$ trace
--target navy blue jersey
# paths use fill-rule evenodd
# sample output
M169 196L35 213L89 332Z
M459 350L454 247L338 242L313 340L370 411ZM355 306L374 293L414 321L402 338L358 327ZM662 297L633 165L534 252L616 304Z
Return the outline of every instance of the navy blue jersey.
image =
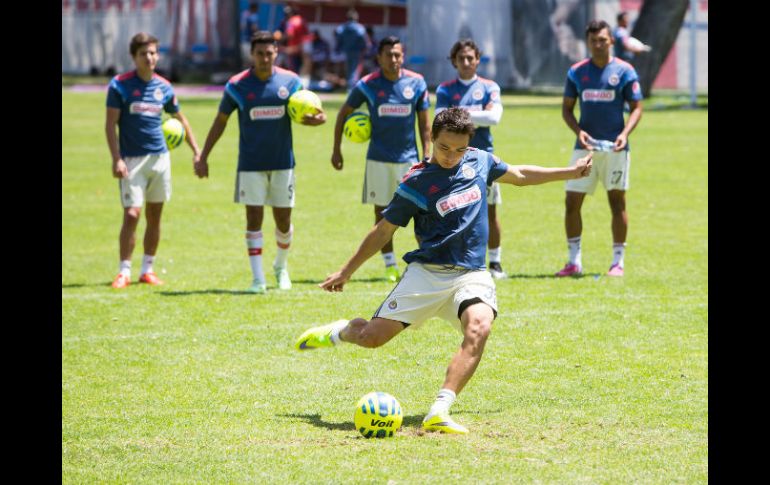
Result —
M290 95L303 88L301 82L296 73L274 66L272 75L265 81L260 80L251 69L242 72L232 77L227 83L219 108L220 113L228 115L237 109L239 124L239 148L238 171L265 171L291 169L296 165L293 152L291 122L286 109Z
M165 153L168 149L162 131L162 111L172 114L179 112L179 106L170 82L155 73L150 81L146 82L139 77L135 70L113 77L109 84L106 105L121 110L118 122L119 132L119 147L121 157L131 157Z
M613 50L615 56L629 62L635 58L634 53L626 49L624 41L631 36L629 32L626 28L618 26L614 29L612 33L614 40Z
M460 107L469 111L483 111L488 103L501 104L500 97L500 88L498 84L491 80L477 76L474 81L466 85L458 79L451 80L440 84L436 92L436 108ZM490 128L486 126L477 126L474 137L470 141L469 146L492 152L493 148L493 139Z
M452 265L470 269L484 269L488 235L487 202L487 185L506 173L508 165L489 152L470 147L457 165L449 170L437 164L422 162L411 168L396 191L392 200L383 212L383 217L391 223L404 227L414 217L414 230L420 248L404 255L403 259L408 263L415 262Z
M604 68L600 68L588 59L576 63L568 70L563 97L580 98L580 113L579 127L594 139L614 141L622 131L625 125L624 114L624 102L641 100L642 96L637 74L633 66L614 56ZM577 139L574 148L582 149ZM630 149L628 144L625 149Z
M382 75L382 71L378 70L362 78L351 91L346 101L348 105L355 109L366 101L372 125L372 132L367 154L367 159L383 162L396 163L415 163L418 159L415 131L415 123L416 111L427 110L430 106L427 86L422 75L402 68L400 78L394 82L387 79Z

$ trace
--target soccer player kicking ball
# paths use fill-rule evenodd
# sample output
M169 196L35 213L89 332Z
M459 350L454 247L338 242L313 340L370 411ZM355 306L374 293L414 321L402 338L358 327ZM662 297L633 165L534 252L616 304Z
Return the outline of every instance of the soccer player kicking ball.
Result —
M522 186L585 177L591 172L591 152L568 168L548 168L530 165L510 166L488 152L468 147L475 129L468 111L453 106L436 115L432 127L433 155L429 161L416 164L401 182L379 221L364 239L357 251L340 270L330 275L319 286L327 291L341 291L354 272L392 237L398 227L405 227L413 217L419 248L403 256L408 266L401 280L382 303L372 319L341 320L305 331L294 344L298 350L328 347L347 342L370 348L382 346L407 327L417 328L433 316L449 321L464 336L461 345L450 362L443 385L422 424L424 430L463 434L469 431L449 417L449 409L458 394L469 381L478 365L497 310L495 283L484 265L488 230L486 190L492 181Z

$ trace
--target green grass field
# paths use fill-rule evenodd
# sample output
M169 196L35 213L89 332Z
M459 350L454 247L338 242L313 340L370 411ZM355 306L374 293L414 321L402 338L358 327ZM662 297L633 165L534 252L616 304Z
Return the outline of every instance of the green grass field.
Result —
M610 212L602 187L584 205L583 263L588 276L578 279L554 279L566 260L562 183L523 188L503 186L503 266L513 277L497 283L500 312L478 371L452 407L453 416L472 431L464 437L420 433L420 421L435 397L461 336L437 318L418 331L408 331L375 351L349 346L303 354L292 350L293 340L307 327L341 318L369 317L389 291L379 255L366 262L341 294L325 294L316 285L350 256L373 223L372 208L360 203L365 145L344 144L345 170L337 173L329 164L333 124L342 96L324 102L330 121L319 129L294 125L294 145L298 161L294 240L289 264L295 289L279 293L270 273L268 294L259 296L243 293L251 278L244 241L245 211L232 201L239 129L233 118L210 158L211 178L202 181L193 176L190 150L185 146L173 152L173 197L164 210L163 234L155 268L167 284L156 289L136 284L121 292L108 287L118 268L117 239L122 216L116 179L112 179L104 132L104 94L62 93L62 479L63 483L706 483L708 478L708 110L647 110L631 139L633 158L628 204L630 226L624 279L605 278L611 257ZM560 118L559 97L506 96L502 126L495 127L496 153L506 162L561 166L568 162L573 137ZM387 391L398 398L406 414L402 430L391 440L365 440L351 422L356 401L371 390ZM202 145L218 106L218 98L179 99ZM415 245L410 227L397 233L395 243L398 258ZM275 252L272 219L264 227L267 271ZM134 281L140 267L142 221L134 257Z

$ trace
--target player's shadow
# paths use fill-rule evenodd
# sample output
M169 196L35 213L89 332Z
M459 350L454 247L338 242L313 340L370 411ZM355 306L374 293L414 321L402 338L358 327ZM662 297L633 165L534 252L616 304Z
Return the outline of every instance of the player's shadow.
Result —
M346 430L348 431L356 429L352 421L338 422L331 422L321 419L321 414L306 414L292 413L280 415L282 417L297 419L301 419L307 423L320 428L324 428L330 430ZM420 428L422 423L423 416L420 415L403 416L402 427L409 427Z
M540 274L512 274L508 273L507 279L558 279L564 277L556 277L554 273ZM591 277L598 278L602 275L599 273L584 273L580 275L570 276L566 279L581 279ZM496 284L500 284L502 280L496 280Z

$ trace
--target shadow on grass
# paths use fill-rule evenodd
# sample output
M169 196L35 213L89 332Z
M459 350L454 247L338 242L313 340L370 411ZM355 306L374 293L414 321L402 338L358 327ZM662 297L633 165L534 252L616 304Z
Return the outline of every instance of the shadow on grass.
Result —
M557 277L554 273L542 274L510 274L509 272L507 279L559 279L564 277ZM568 279L580 279L592 277L597 278L602 275L599 273L584 273L584 274L573 276L568 277ZM501 280L496 280L496 283L499 284Z
M303 414L293 413L291 414L278 415L285 418L300 419L307 423L320 428L324 428L330 430L343 430L350 431L355 429L352 419L344 422L331 422L322 420L320 414ZM402 428L421 428L423 415L412 415L403 417Z

